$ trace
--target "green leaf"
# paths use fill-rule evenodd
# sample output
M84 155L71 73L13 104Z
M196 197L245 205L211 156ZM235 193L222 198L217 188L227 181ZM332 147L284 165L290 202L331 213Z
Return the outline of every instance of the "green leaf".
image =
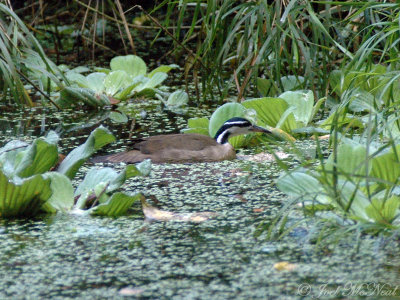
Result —
M68 80L71 84L75 83L76 84L80 87L84 88L88 88L89 86L89 84L87 79L88 78L83 75L82 74L71 71L68 71L65 75Z
M366 212L366 209L370 203L368 199L359 187L359 186L354 183L347 180L339 179L337 188L339 193L339 200L342 205L341 207L338 202L332 200L332 204L343 209L347 208L349 205L349 213L355 217L358 218L369 221L370 220Z
M325 129L330 131L332 128L339 128L343 126L358 128L364 128L364 124L362 123L360 119L355 116L350 114L346 114L338 112L339 116L336 115L336 111L327 118L319 122L318 123L321 128Z
M24 179L15 178L15 180L9 179L0 169L0 217L31 216L37 214L42 206L50 197L52 193L50 186L50 179L44 179L40 174Z
M275 98L266 97L262 98L249 99L241 103L243 106L249 109L253 109L256 111L258 119L264 124L268 125L275 128L284 116L284 122L282 122L281 129L287 132L289 132L299 127L298 126L292 113L285 115L285 111L287 110L289 106L285 100L280 98Z
M376 222L385 225L391 224L394 220L396 216L399 212L398 211L400 203L400 197L396 196L392 196L392 197L384 201L376 199L372 199L371 204L366 208L366 212L368 216Z
M396 184L400 176L400 163L392 149L390 149L389 152L383 153L377 156L374 156L371 160L371 164L372 164L370 176L376 178L380 181L382 180L389 184Z
M90 74L86 76L87 84L87 88L88 88L94 91L96 95L98 95L104 93L106 88L105 83L105 79L108 75L99 72L95 72Z
M34 141L32 145L27 148L23 153L23 157L20 162L20 163L16 169L16 174L22 178L29 177L36 174L41 174L49 170L58 162L58 150L56 145L47 143L45 140L39 138Z
M297 127L306 127L311 120L314 103L314 97L312 91L288 91L280 95L279 97L285 100L288 104L290 108L293 108L293 114L296 121L301 123Z
M169 95L166 105L169 107L179 107L187 105L188 101L188 95L185 91L179 90L178 90Z
M281 77L281 81L283 86L283 90L286 91L291 91L302 88L305 80L304 81L304 77L300 76L288 75L290 76L285 76Z
M276 184L279 190L287 194L291 197L299 201L316 202L320 204L330 204L331 202L330 198L324 194L326 194L319 180L312 176L306 173L302 172L297 172L295 171L282 176L278 179Z
M128 122L128 117L124 113L117 111L111 111L109 114L109 119L114 123L123 124Z
M175 64L171 64L169 65L162 65L153 70L147 75L149 78L154 77L152 76L158 72L167 73L171 70L175 68L179 68L179 66Z
M127 178L129 178L139 176L147 176L150 174L151 170L151 165L152 167L151 160L149 159L147 159L143 161L142 162L135 165L133 164L127 166L126 169L126 174Z
M0 149L0 166L3 171L9 178L13 178L14 176L25 177L29 177L36 174L40 174L46 172L58 162L58 152L56 144L58 140L58 136L54 136L55 132L50 132L47 138L38 138L30 145L16 141L9 142L4 147Z
M114 217L120 216L126 214L127 210L132 206L132 204L141 198L141 194L130 195L118 192L114 194L104 203L98 205L90 210L91 215L107 216Z
M270 79L258 78L257 78L256 82L257 88L262 97L277 95L277 90L273 83Z
M84 66L79 66L74 68L70 71L77 73L81 73L90 72L90 69L88 67Z
M50 187L52 192L52 195L42 207L43 210L50 213L56 213L57 211L66 212L72 208L74 204L74 189L71 182L69 178L64 175L57 172L49 172L42 175L46 179L50 179L51 181Z
M132 82L132 80L126 72L122 70L118 70L110 73L104 78L104 87L107 94L114 97L118 92L122 91L129 86Z
M126 178L125 171L124 169L121 173L117 173L114 169L106 167L107 168L91 168L86 174L84 179L79 185L75 191L74 195L75 197L83 194L87 192L87 191L91 191L95 189L97 185L101 185L106 188L106 192L111 192L115 190L121 186L124 182Z
M188 128L183 129L182 132L185 133L197 133L209 136L209 119L204 117L205 118L191 118L188 120L188 124L187 126Z
M102 107L110 104L109 98L103 94L99 95L95 95L94 91L90 89L84 88L66 87L60 92L60 96L58 104L63 107L68 107L76 104L80 102L84 102L83 103L93 107Z
M73 178L80 167L91 155L99 149L108 144L115 141L115 138L107 128L100 126L93 131L88 138L85 143L76 148L69 153L58 167L57 171L65 175L71 179Z
M147 72L147 68L145 63L140 57L133 55L128 55L126 56L118 56L113 58L110 63L111 69L114 71L118 70L122 70L126 72L132 79L140 75L145 75Z
M366 147L363 145L351 140L345 140L347 141L340 144L337 149L336 168L339 175L343 174L344 178L347 176L358 176L353 179L358 180L364 176L368 175L366 167L368 164L368 173L371 166L371 160L367 161L366 151ZM332 153L328 158L325 165L325 169L328 171L332 171L334 166L334 156Z
M151 89L155 88L161 84L168 76L166 73L158 72L157 72L139 88L142 90L147 89Z

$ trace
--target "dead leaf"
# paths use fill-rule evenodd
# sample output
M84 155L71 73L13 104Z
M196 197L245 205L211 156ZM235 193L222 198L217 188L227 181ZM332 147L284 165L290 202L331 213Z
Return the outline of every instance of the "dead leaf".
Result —
M131 288L127 287L125 288L121 288L123 289L119 290L119 294L125 296L132 296L141 294L144 290L139 288Z
M255 213L259 213L264 211L264 208L254 208L253 211Z
M274 135L278 137L291 142L295 142L296 140L293 136L286 132L281 129L277 128L273 128L271 127L269 128L268 128L271 132Z
M297 265L296 264L292 264L288 262L282 261L284 262L279 262L274 264L274 268L279 271L292 271L296 269L297 267Z
M120 100L114 98L109 96L109 98L108 96L111 105L115 105L121 102L120 101Z
M328 140L330 138L330 134L327 135L319 136L318 135L318 139L321 140ZM310 137L312 138L310 139L315 140L315 136L314 135Z
M145 216L147 220L167 221L171 221L190 222L199 223L208 220L208 219L217 215L217 213L211 212L207 212L185 213L177 213L158 209L150 205L146 202L145 197L141 197L142 209Z
M275 161L275 159L274 155L264 152L259 153L254 155L247 155L239 156L239 158L250 161L257 162L262 162ZM290 156L289 155L289 154L282 152L275 152L275 155L280 159L284 159Z

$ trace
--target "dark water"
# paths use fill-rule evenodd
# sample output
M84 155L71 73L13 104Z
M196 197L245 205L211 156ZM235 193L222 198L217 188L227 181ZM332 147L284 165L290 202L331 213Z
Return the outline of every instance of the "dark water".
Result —
M266 232L256 237L258 226L263 222L273 222L288 199L275 188L274 181L281 172L274 162L259 163L243 160L230 162L176 165L155 165L149 177L131 179L123 188L129 191L141 191L151 204L165 210L180 212L212 211L217 213L216 217L199 224L179 222L146 222L139 203L135 204L129 215L115 219L64 214L39 217L33 220L2 220L0 230L1 247L0 254L0 299L58 299L67 298L90 299L114 299L125 298L124 293L131 293L131 298L154 299L260 299L336 298L354 299L360 297L380 298L385 295L391 300L400 293L400 266L398 238L362 236L357 240L357 233L343 234L340 242L315 244L323 227L315 218L306 218L298 207L291 209L286 227L293 226L289 233L280 235L275 230L271 240L265 240ZM65 151L80 143L93 127L101 123L108 125L122 140L109 148L113 150L121 147L132 124L116 125L107 120L104 114L71 111L62 113L35 109L13 114L3 112L0 117L1 144L15 137L29 141L51 129L62 133L62 146ZM135 105L130 108L132 116L137 116L136 133L144 135L162 129L167 132L175 132L185 124L186 116L174 116L170 118L156 105L146 118L140 116L146 105ZM294 270L278 270L273 266L279 262L288 262L295 265ZM196 111L197 115L205 115L207 111ZM255 150L247 150L246 155Z

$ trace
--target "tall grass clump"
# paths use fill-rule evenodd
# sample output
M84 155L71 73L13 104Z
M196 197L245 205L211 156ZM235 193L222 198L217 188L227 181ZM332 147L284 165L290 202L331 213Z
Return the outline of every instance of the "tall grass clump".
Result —
M202 86L205 97L212 95L216 88L222 98L227 96L231 88L237 88L239 101L245 95L255 96L256 90L255 86L258 76L270 81L270 89L276 93L285 91L284 82L287 76L294 76L303 88L308 88L324 95L328 82L328 75L336 59L346 57L353 58L343 41L337 41L334 32L329 28L333 26L333 18L328 9L329 5L321 4L312 5L307 1L275 1L269 5L267 1L229 1L207 1L207 3L186 1L174 2L164 1L158 8L163 4L167 6L167 16L166 21L170 26L173 21L173 11L179 9L179 16L176 22L176 36L185 45L196 39L195 49L196 59L203 64L195 64L192 59L188 62L193 69L201 74ZM191 28L185 31L179 30L185 24L190 24ZM315 11L314 7L320 11Z
M3 80L0 83L0 98L2 102L20 106L33 106L33 102L28 90L29 83L29 89L33 88L44 96L46 96L43 82L50 81L50 77L54 82L58 81L55 75L60 73L56 67L46 56L41 46L27 27L15 13L7 6L0 3L0 76ZM31 79L29 74L33 71L26 68L26 59L28 55L36 58L35 64L30 64L31 69L35 68L37 72L39 72L45 76L44 80L38 83L34 83Z
M333 70L342 69L346 66L358 70L367 70L376 63L388 63L393 67L398 62L398 28L399 4L391 2L359 1L336 2L332 1L232 1L194 1L187 0L178 2L164 1L153 10L160 12L162 8L166 11L164 19L165 28L174 28L175 38L180 41L175 43L176 50L189 47L194 52L188 54L185 67L186 73L193 72L195 84L201 85L204 99L216 95L223 99L236 90L238 102L246 96L256 96L259 81L263 81L264 88L259 92L264 96L273 96L294 88L311 89L318 99L329 94L330 74Z
M400 30L398 20L400 13L400 4L391 2L348 1L341 4L342 18L337 26L328 28L331 36L346 49L340 59L332 62L332 70L327 78L327 106L330 110L323 120L315 125L330 132L329 144L322 147L320 141L316 139L317 158L308 160L300 157L301 165L294 170L283 172L277 183L278 188L292 199L283 209L275 221L261 226L259 233L267 231L267 238L280 237L289 231L287 221L290 210L300 205L305 215L314 215L320 218L318 239L327 238L334 233L330 225L334 224L340 233L349 232L398 235L400 226L400 123L398 110L400 97L399 38ZM338 13L339 6L329 9L331 14ZM321 0L314 3L326 3ZM322 151L327 147L330 151Z

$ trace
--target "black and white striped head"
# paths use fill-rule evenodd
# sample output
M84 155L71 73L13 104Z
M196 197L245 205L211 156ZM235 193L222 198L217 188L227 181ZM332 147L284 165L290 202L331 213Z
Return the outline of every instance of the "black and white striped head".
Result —
M253 125L251 122L246 119L238 117L234 117L226 121L220 128L217 132L214 138L219 144L223 144L227 143L229 138L234 136L251 133L252 132L259 132L270 133L270 131L264 128L257 126Z

